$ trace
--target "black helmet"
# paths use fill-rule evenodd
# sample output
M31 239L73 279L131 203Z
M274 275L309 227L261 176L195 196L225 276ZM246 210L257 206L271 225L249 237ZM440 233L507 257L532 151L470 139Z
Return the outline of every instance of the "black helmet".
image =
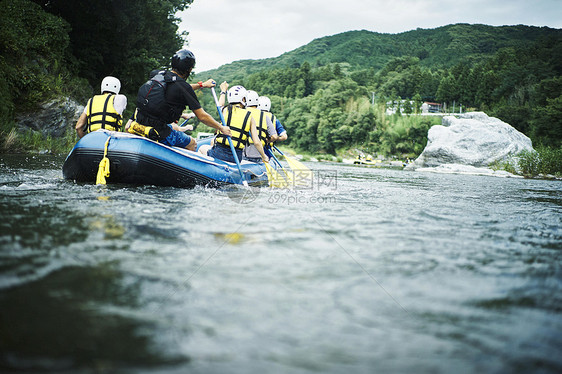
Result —
M188 73L195 65L195 58L194 54L190 51L186 49L181 49L174 54L171 61L172 68L182 74Z

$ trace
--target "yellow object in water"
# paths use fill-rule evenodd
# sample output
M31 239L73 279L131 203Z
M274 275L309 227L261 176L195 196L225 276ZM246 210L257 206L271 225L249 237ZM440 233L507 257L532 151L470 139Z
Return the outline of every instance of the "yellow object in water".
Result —
M235 232L234 233L218 234L214 234L218 237L224 238L226 242L230 243L231 244L238 244L243 238L244 240L244 234L243 234Z
M116 222L115 218L111 215L105 215L101 217L92 221L88 226L93 230L98 231L102 231L104 234L104 238L109 240L122 238L125 232L125 228L120 224Z

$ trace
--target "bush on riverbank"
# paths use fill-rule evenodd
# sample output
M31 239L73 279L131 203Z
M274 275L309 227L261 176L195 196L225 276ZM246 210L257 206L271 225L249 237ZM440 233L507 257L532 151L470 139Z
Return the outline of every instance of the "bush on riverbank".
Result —
M72 130L68 130L63 137L58 138L54 138L50 136L45 137L42 133L30 130L19 133L15 126L4 125L0 127L0 137L5 140L0 143L0 153L46 153L63 155L68 153L77 141L76 133Z
M518 164L521 172L524 176L533 177L541 175L553 175L558 178L562 177L562 148L556 148L544 146L538 146L535 152L531 152L525 151L520 154Z
M489 166L494 170L503 170L513 174L521 175L529 178L551 176L558 178L562 178L562 148L557 148L541 145L533 151L524 151L518 154L516 158L510 161L498 162Z

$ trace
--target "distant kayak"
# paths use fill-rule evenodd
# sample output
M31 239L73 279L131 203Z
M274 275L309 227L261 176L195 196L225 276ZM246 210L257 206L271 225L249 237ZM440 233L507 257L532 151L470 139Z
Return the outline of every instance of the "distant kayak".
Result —
M100 162L105 157L109 162L109 175L105 178L108 184L120 184L168 186L187 188L192 188L198 185L213 187L232 184L243 184L242 178L236 164L206 156L199 153L180 148L167 146L146 138L127 133L99 130L88 134L78 141L65 160L63 167L63 175L65 179L81 182L96 182ZM268 186L268 178L265 164L246 161L241 161L241 167L246 180L251 186Z

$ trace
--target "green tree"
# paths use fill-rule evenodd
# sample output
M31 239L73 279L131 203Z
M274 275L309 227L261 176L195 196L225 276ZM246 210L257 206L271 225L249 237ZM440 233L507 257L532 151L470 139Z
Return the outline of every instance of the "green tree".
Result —
M532 123L531 136L533 138L542 144L558 148L562 146L562 95L552 99L547 99L547 105L543 107L539 107L534 110Z
M436 93L436 97L438 101L445 102L451 102L456 99L457 93L457 85L455 77L450 73L446 74L441 80L438 88Z
M17 109L21 110L33 107L38 101L52 97L65 89L64 84L68 83L68 74L64 64L69 42L68 34L69 26L63 19L44 12L38 5L26 0L1 0L0 5L0 64L0 71L2 75L2 82L0 86L0 114L3 121L10 121L18 104Z
M343 75L340 64L335 64L334 67L333 74L335 78L339 78L343 77Z
M422 98L420 94L418 93L416 93L412 99L413 99L414 103L414 107L413 109L415 114L417 114L421 111L420 110L422 103Z
M94 0L33 0L43 7L46 11L62 18L70 24L70 52L77 59L76 71L79 76L87 78L92 86L97 86L102 78L107 75L119 76L125 91L134 93L146 78L150 70L162 66L168 66L171 55L185 44L185 36L177 33L179 20L175 16L176 12L185 9L193 0ZM31 23L37 26L37 21Z
M308 62L304 62L301 66L299 70L298 76L300 77L299 82L302 78L302 84L304 85L303 89L304 89L302 96L303 97L312 94L313 90L313 77L312 77L310 64Z

